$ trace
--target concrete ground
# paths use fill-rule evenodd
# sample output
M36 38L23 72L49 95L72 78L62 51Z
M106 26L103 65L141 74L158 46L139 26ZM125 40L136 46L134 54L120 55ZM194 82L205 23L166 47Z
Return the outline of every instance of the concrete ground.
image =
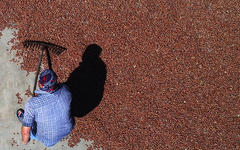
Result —
M20 69L19 64L22 60L16 60L14 53L9 51L12 45L11 40L14 39L14 33L17 33L17 29L12 29L6 28L1 32L0 43L0 75L1 79L0 86L0 123L1 121L0 128L0 150L21 150L25 149L38 150L64 150L68 149L75 150L84 150L91 146L94 141L87 141L83 139L75 146L71 148L68 145L68 141L65 139L54 146L50 148L46 148L43 144L38 141L31 141L26 145L21 144L21 134L20 130L21 126L16 117L15 113L18 108L24 108L24 105L29 98L26 94L26 89L30 88L32 90L34 79L34 73L32 72L28 73ZM10 61L14 59L16 61Z

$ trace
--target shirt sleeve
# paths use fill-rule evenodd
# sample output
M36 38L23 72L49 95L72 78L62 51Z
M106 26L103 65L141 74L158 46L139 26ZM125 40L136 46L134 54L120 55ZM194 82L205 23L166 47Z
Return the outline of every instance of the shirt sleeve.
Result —
M29 102L27 102L25 106L24 115L23 121L22 125L28 127L29 127L33 126L34 120L35 119L34 116L34 111L31 106Z

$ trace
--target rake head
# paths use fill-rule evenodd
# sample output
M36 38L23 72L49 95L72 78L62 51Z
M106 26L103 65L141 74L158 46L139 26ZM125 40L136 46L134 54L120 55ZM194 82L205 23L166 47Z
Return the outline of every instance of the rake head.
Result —
M39 49L49 49L47 50L51 51L56 54L59 55L64 51L67 49L63 47L58 45L47 42L39 41L27 40L23 42L24 47L29 48L29 47Z

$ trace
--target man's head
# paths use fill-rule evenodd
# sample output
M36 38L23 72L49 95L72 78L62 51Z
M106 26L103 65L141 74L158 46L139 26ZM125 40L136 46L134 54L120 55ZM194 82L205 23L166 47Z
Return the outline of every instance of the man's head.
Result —
M55 72L51 70L47 69L45 70L40 74L39 83L40 90L46 91L50 91L53 90L53 89L57 82L57 76Z

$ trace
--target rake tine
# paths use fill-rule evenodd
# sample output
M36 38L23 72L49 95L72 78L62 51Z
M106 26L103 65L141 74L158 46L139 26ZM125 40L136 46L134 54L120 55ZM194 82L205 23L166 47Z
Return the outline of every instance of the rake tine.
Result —
M55 54L59 55L64 51L67 49L61 46L46 42L41 41L37 41L27 40L23 42L24 47L28 48L31 47L34 49L38 48L39 49L43 47L48 48L48 50L53 52Z
M24 47L28 48L30 46L26 43L23 43Z

